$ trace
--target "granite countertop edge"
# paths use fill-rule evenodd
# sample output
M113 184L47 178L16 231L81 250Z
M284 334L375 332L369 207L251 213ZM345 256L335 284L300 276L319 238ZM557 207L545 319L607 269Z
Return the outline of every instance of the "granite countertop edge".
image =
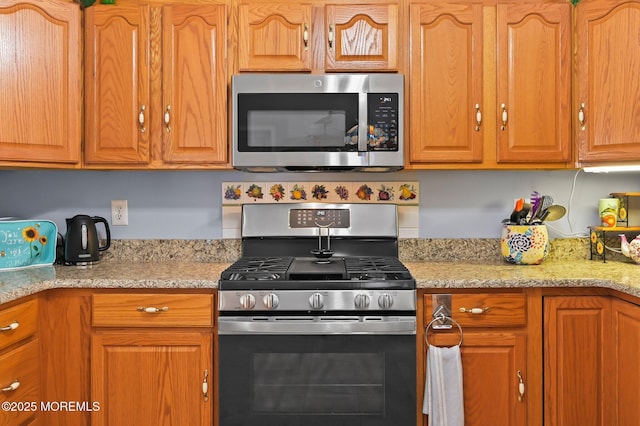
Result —
M555 260L536 265L521 266L498 262L442 261L404 262L414 276L419 289L483 289L556 287L607 288L640 298L640 265L627 262L614 261L602 262L586 260L567 261ZM0 305L44 290L63 288L95 289L217 289L219 275L230 263L164 261L158 262L118 262L101 262L89 268L58 266L46 266L10 271L0 271Z

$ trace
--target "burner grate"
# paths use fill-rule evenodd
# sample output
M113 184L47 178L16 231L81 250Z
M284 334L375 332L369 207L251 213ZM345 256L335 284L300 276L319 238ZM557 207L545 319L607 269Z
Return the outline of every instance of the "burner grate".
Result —
M244 279L251 280L274 280L283 279L293 259L292 257L243 257L228 268L221 274L221 279L230 280L240 280Z

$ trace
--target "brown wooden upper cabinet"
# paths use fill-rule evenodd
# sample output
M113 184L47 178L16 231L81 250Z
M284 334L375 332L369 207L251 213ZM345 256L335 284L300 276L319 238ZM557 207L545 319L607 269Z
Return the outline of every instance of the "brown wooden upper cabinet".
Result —
M570 102L571 98L571 5L567 3L509 3L490 5L430 2L410 4L410 161L414 164L472 164L474 168L503 166L529 167L542 164L564 168L571 160Z
M242 3L238 7L238 61L239 71L270 71L309 72L314 70L335 71L397 71L398 66L397 47L398 6L394 4L345 4L319 5L296 3L256 3Z
M0 0L0 62L2 71L0 77L0 118L0 164L45 165L49 167L73 167L80 161L81 131L81 95L82 91L80 10L78 5L72 2L55 0L41 1L26 1Z
M86 42L86 121L84 162L90 167L155 167L224 166L227 161L227 123L226 6L218 4L180 4L152 5L123 2L116 5L96 5L86 10L85 38Z
M640 62L640 1L600 0L598 1L583 1L576 6L577 18L577 96L574 115L575 133L578 149L578 158L581 163L590 163L640 160L640 80L637 75Z

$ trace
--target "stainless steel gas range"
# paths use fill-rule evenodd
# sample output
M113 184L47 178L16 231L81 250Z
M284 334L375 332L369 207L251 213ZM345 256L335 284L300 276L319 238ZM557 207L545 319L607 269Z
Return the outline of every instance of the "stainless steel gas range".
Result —
M257 204L242 206L242 257L222 273L219 283L219 388L220 426L325 426L413 426L416 421L416 326L415 311L416 301L415 280L398 258L398 218L396 205L346 204Z

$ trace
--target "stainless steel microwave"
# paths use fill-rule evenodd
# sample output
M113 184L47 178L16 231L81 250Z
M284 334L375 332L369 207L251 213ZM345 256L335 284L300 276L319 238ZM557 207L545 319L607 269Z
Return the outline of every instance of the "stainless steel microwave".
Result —
M403 128L404 78L399 74L337 74L323 75L301 74L241 74L232 77L232 112L233 165L236 169L248 171L393 171L402 169L404 164Z

